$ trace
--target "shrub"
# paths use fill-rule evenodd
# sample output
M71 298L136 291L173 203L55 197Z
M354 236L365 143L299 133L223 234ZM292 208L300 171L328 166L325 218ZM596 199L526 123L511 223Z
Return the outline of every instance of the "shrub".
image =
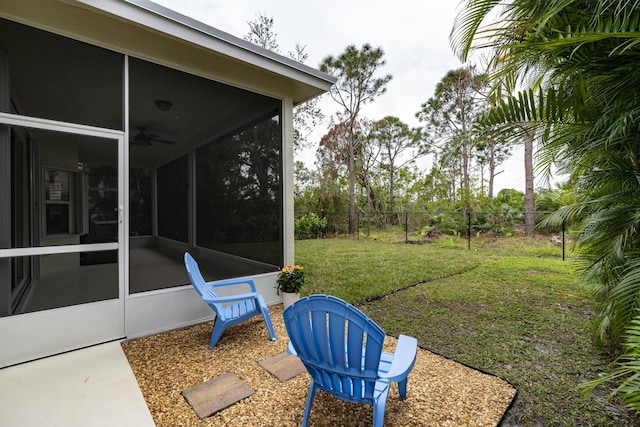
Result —
M321 236L327 227L327 220L324 218L319 218L315 213L310 213L295 219L295 234L298 239L306 239L317 238Z
M466 233L467 229L467 223L465 215L457 212L445 212L443 213L438 213L431 216L429 218L423 226L419 233L421 235L425 237L430 237L439 236L444 234L449 235L454 235L458 236Z

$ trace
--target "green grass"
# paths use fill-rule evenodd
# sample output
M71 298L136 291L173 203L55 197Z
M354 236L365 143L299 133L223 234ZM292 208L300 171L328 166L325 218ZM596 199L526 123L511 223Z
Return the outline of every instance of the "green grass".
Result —
M621 407L605 402L599 395L583 398L577 387L580 383L593 378L606 367L607 359L592 342L593 299L582 289L571 262L537 256L516 256L516 250L469 250L453 245L430 244L416 245L367 240L328 239L296 241L296 262L304 265L308 277L302 294L322 293L331 294L354 303L392 335L404 334L416 337L421 347L501 377L518 388L519 394L515 404L509 412L504 425L533 426L618 426L633 425L631 418Z
M324 293L330 294L351 302L359 302L378 297L421 282L464 272L477 268L481 264L491 261L491 258L475 253L470 253L464 249L426 248L422 245L409 245L401 243L385 243L369 240L327 239L296 241L296 263L304 265L307 281L302 294Z

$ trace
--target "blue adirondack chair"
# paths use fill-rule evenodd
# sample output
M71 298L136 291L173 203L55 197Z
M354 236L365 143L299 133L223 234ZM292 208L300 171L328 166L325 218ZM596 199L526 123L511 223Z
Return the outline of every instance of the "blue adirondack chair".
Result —
M386 401L391 381L398 382L399 395L402 400L406 398L407 378L415 363L417 351L417 339L400 334L396 349L393 354L382 351L385 334L381 328L358 309L342 300L335 297L324 295L313 295L299 300L284 310L283 315L285 324L290 340L287 351L299 357L311 376L311 381L302 423L302 427L307 425L315 392L319 388L342 400L353 402L367 403L373 405L373 426L379 427L383 425Z
M277 340L266 304L262 295L257 293L255 285L251 278L238 278L209 282L205 282L198 265L194 258L187 251L184 255L184 261L191 283L203 300L215 311L216 315L212 331L209 349L213 349L225 329L262 313L272 341ZM213 289L221 287L243 285L249 285L251 292L222 297L217 295Z

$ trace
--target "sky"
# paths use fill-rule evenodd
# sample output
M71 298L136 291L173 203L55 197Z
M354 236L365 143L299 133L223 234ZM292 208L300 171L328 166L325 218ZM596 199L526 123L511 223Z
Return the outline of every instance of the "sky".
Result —
M326 0L314 3L303 0L187 0L152 0L157 3L240 38L245 38L249 30L248 22L254 21L260 14L274 19L273 29L282 54L293 51L296 43L305 46L308 56L307 65L317 68L326 56L339 56L351 44L359 48L366 43L383 50L386 63L379 71L379 76L391 74L392 80L388 83L386 93L364 108L363 116L376 121L391 114L413 127L421 126L415 116L423 103L433 96L437 84L448 71L463 66L450 47L449 37L458 9L459 0ZM524 171L522 150L518 150L502 167L505 171L496 177L495 193L504 188L514 188L524 193ZM319 104L327 118L339 111L340 106L326 94ZM315 158L315 147L297 155L297 159L311 166ZM325 122L311 134L310 140L316 144L329 127Z

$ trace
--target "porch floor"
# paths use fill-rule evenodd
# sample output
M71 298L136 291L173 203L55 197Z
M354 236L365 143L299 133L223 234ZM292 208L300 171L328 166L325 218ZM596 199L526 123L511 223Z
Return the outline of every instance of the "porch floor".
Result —
M17 427L44 426L96 427L111 426L153 427L155 424L139 388L135 377L125 356L119 341L115 341L2 369L0 369L0 399L3 408L0 412L0 425Z

